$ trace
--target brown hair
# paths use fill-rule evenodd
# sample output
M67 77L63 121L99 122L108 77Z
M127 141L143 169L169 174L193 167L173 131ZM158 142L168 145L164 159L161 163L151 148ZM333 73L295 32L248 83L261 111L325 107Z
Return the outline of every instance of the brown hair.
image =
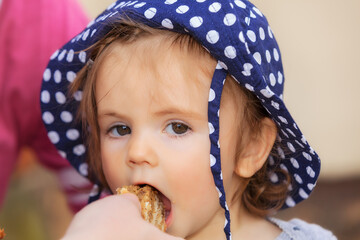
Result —
M108 186L101 166L99 126L97 120L97 107L95 97L95 90L96 73L102 60L106 55L104 53L108 46L115 42L120 42L124 44L132 43L144 37L157 35L168 36L173 45L177 45L200 54L209 55L207 51L193 38L189 35L155 29L149 27L127 19L125 20L119 20L105 36L88 49L90 53L89 58L92 60L78 72L77 76L70 87L70 95L81 89L83 90L83 97L80 106L78 116L83 123L83 129L90 129L91 134L85 131L87 142L87 157L89 165L89 176L92 181L98 179L106 188ZM279 168L275 168L284 176L284 180L277 184L273 184L270 180L268 163L265 163L263 167L251 178L245 180L246 188L242 196L242 202L245 208L251 212L260 216L268 215L272 211L278 210L283 204L288 191L288 186L290 182L289 174L283 171ZM237 88L231 88L234 94L243 94L245 101L241 103L244 107L243 118L251 130L251 134L257 134L256 129L260 128L261 120L265 117L269 116L255 95L237 84ZM241 136L238 141L241 142Z

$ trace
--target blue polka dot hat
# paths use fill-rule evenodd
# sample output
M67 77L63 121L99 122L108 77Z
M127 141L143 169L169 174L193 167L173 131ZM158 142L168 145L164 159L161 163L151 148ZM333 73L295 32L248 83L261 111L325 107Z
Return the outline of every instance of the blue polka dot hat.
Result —
M214 74L209 95L209 106L208 114L211 146L210 159L210 165L219 195L219 201L225 212L226 221L224 227L227 239L231 239L230 226L230 215L223 186L220 160L219 131L219 121L218 114L224 80L228 73L241 85L255 94L278 127L279 131L277 141L280 142L277 157L269 157L270 165L278 164L283 169L289 172L294 179L294 183L285 202L284 208L291 207L308 197L316 183L320 169L320 161L318 156L310 146L292 118L283 101L283 93L284 77L280 52L272 31L264 15L253 5L249 1L231 0L213 1L205 0L179 1L175 0L143 0L139 1L117 1L112 4L79 34L52 55L49 64L44 72L41 97L42 118L48 131L48 136L63 157L69 160L74 167L83 175L87 176L88 172L85 158L86 150L82 135L81 124L74 120L82 95L81 91L75 93L74 98L68 98L68 85L75 79L77 72L88 62L88 53L85 49L92 45L109 31L114 20L119 18L125 13L130 18L155 28L165 29L191 35L206 48L218 62ZM99 186L95 184L89 200L97 199L100 195ZM269 179L275 183L279 181L280 177L273 174Z

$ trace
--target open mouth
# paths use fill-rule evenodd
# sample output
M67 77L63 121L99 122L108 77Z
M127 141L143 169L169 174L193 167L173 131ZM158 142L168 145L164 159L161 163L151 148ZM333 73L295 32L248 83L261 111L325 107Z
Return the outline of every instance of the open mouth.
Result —
M146 184L138 184L140 185L136 185L142 189L145 189L146 186L150 187L154 194L154 198L150 196L150 199L151 209L147 209L151 211L151 214L152 218L150 221L151 223L155 223L155 225L160 224L161 219L164 218L165 228L165 229L169 227L171 223L172 215L172 204L170 199L165 196L162 192L153 186ZM140 200L140 202L142 197L137 194Z

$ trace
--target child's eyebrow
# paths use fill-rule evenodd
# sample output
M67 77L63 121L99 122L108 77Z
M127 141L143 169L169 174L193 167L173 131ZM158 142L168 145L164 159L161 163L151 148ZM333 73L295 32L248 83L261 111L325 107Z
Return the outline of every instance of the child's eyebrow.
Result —
M156 111L155 114L156 115L179 115L196 119L200 120L204 118L204 116L208 116L205 114L206 115L200 114L200 113L196 111L192 111L187 109L183 109L174 107L171 107L160 111Z
M154 112L154 114L157 116L172 115L178 115L188 117L193 119L200 120L204 119L204 116L208 116L206 114L204 115L197 112L184 109L176 108L169 108L162 110ZM100 111L102 112L98 112L98 118L108 117L123 118L123 119L127 117L126 116L122 114L116 112L110 111Z

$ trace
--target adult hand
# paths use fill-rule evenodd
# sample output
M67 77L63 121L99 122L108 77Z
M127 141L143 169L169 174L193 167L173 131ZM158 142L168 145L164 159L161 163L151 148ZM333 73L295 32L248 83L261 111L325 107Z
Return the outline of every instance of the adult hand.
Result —
M118 239L129 240L185 240L180 238L174 237L161 231L151 224L141 219L140 204L136 196L132 194L124 194L110 196L92 203L85 207L75 215L65 235L61 240L79 240L85 239L89 240L93 239L120 240Z

